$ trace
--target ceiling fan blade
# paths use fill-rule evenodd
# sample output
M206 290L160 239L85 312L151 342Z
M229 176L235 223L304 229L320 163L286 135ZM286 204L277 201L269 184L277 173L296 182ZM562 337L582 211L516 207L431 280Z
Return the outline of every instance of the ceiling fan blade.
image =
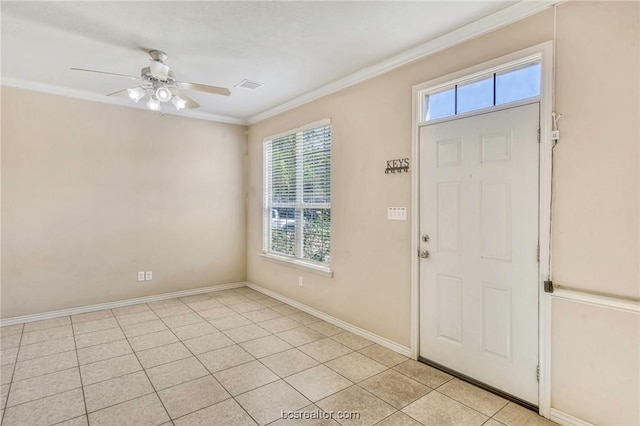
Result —
M169 66L157 61L153 60L150 62L150 66L151 74L156 78L162 81L166 81L169 74Z
M128 89L125 89L118 91L105 95L108 96L116 96L121 95L127 93Z
M171 90L173 94L182 98L186 101L186 108L190 108L191 109L200 107L200 105L194 100L179 90L175 88Z
M226 96L228 96L232 93L226 88L220 87L201 84L185 82L176 82L176 85L181 89L198 91Z
M87 69L77 68L72 67L71 70L89 72L109 75L121 77L132 79L139 79L139 77L138 77L127 75L116 73L107 72L94 70Z

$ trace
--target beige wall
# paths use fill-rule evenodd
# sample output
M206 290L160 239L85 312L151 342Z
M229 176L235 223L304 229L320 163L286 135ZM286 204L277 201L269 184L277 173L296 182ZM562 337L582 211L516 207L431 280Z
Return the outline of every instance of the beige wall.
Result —
M571 2L558 7L557 34L557 110L565 116L560 120L561 139L554 152L555 163L553 189L553 276L556 283L589 291L627 297L637 300L640 296L640 213L639 206L640 184L640 2ZM598 425L640 425L640 315L554 300L552 331L552 406Z
M640 151L640 2L569 2L558 7L557 36L557 110L564 115L559 124L562 137L554 152L553 219L553 273L555 281L567 286L640 299L640 165L639 161Z
M4 87L2 93L2 318L244 280L246 243L242 164L246 148L245 127L168 115L163 116L145 111L14 89ZM136 272L153 270L153 282L137 283Z
M553 307L552 348L552 402L551 406L596 425L629 426L640 425L640 322L637 314L623 312L560 300L556 300Z
M410 206L410 180L408 175L384 175L385 160L411 156L411 86L554 38L552 9L520 22L347 89L249 126L247 276L248 280L408 347L410 340L410 222L387 221L386 206ZM553 281L576 288L636 298L640 295L639 262L639 177L638 76L639 4L635 2L568 2L558 6L557 67L557 111L564 115L559 125L563 135L555 151L553 210ZM262 138L323 118L333 119L333 159L332 266L336 275L331 279L266 261L258 256L262 248ZM638 317L568 302L554 304L552 334L552 406L590 422L616 424L639 424L639 353ZM602 401L616 401L623 406L602 408ZM585 324L602 322L608 326L585 329ZM296 287L298 276L304 276L304 288ZM609 327L617 330L616 334L606 334ZM614 359L618 362L604 364L599 361ZM625 343L611 338L632 339Z
M6 317L240 280L246 277L251 281L403 345L410 346L410 222L387 221L386 206L410 206L409 175L384 175L385 160L411 156L411 86L552 39L554 12L550 10L399 69L250 126L246 168L247 220L245 224L242 167L246 145L243 127L220 124L4 88L2 94L2 317ZM553 275L556 283L574 288L634 298L640 297L640 180L639 2L567 2L558 6L556 98L562 137L555 151L553 210ZM262 249L262 138L324 118L333 119L333 279L263 260L258 255ZM640 424L640 321L638 316L569 302L554 302L552 333L552 407L597 424ZM154 270L152 283L136 283L137 270ZM297 287L298 276L304 277L304 288Z
M256 124L249 127L249 150L248 183L249 187L247 275L249 280L408 347L410 343L410 222L386 220L386 207L391 206L410 206L410 174L384 175L387 159L411 157L411 86L551 39L553 35L552 11L548 11L526 20L334 94ZM333 139L332 196L332 265L335 275L330 279L264 260L257 255L262 249L262 142L264 137L324 118L331 118ZM297 287L297 276L304 276L304 288Z

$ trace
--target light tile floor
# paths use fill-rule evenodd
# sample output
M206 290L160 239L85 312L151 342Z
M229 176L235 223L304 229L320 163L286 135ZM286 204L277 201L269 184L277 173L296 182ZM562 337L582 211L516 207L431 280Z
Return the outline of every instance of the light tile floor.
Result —
M394 352L246 287L0 328L1 406L2 425L246 425L482 425L495 426L548 425L552 423L517 405ZM359 412L359 419L294 420L282 418L282 411L313 415L318 413Z

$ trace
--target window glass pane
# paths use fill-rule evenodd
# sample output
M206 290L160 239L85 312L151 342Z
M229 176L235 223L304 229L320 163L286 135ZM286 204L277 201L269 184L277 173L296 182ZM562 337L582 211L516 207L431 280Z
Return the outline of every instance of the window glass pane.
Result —
M458 86L457 93L457 114L493 106L493 75L492 77L466 84Z
M528 98L535 97L540 95L540 64L534 64L516 70L496 75L496 104L502 104Z
M296 135L294 134L272 140L270 153L271 167L270 173L272 202L280 203L285 202L296 202Z
M294 256L295 254L295 208L272 208L270 213L271 215L270 221L271 235L271 251L283 254Z
M455 89L453 88L448 90L428 95L424 99L424 120L432 120L456 114L455 113Z
M328 264L330 259L331 161L331 125L324 125L311 129L298 131L294 130L288 135L265 141L265 160L264 178L265 186L264 251Z
M319 262L330 263L330 231L331 213L330 209L304 209L303 248L303 258Z
M331 143L330 126L324 126L303 132L303 201L306 203L331 203Z

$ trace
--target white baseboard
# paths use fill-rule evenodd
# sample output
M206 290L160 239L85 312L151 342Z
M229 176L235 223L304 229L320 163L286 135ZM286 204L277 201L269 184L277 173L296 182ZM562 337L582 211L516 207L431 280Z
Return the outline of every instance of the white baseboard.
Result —
M246 282L237 282L233 283L223 284L180 291L155 295L136 298L79 307L65 309L29 315L0 319L0 326L6 326L55 318L102 310L106 309L110 309L142 303L147 303L167 299L187 296L242 287L246 286Z
M594 426L593 424L583 420L575 417L557 409L551 408L550 411L550 420L555 422L564 426Z
M249 282L236 282L231 283L186 290L136 298L53 311L29 315L0 319L0 326L6 326L68 316L143 303L148 303L156 301L205 293L243 287L246 286L285 303L353 333L403 355L410 356L410 348L401 345L388 339L370 332L284 296Z
M294 307L317 317L327 322L335 325L378 344L403 355L409 357L411 353L410 348L401 345L388 339L370 332L308 306L289 298L250 282L245 282L248 287Z

